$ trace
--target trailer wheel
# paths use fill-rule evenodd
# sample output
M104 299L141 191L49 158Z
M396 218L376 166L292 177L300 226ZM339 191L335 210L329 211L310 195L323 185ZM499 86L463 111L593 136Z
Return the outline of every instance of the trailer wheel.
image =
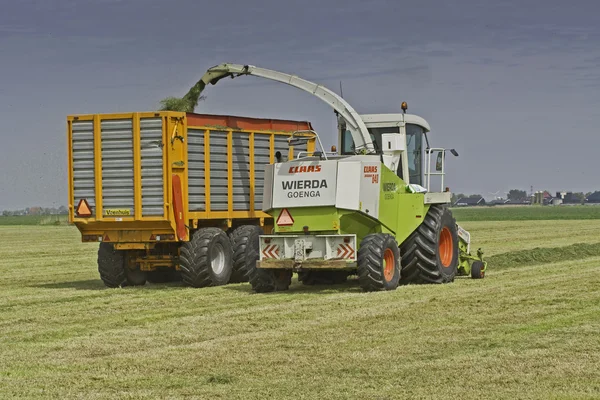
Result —
M194 232L190 241L182 244L180 251L180 264L182 281L187 285L198 288L202 287L223 285L228 283L232 272L232 253L231 244L227 236L224 231L218 228L203 228Z
M400 272L400 254L398 245L394 237L389 234L376 233L368 235L362 240L358 253L358 276L359 284L364 291L394 290L399 286Z
M258 259L259 249L259 236L264 233L260 226L252 225L244 225L235 229L230 236L233 250L233 271L230 279L230 283L248 282L250 271L255 267L255 263Z
M325 271L310 270L306 271L298 272L298 280L305 285L330 285L345 283L350 273L347 271Z
M471 275L472 279L482 279L485 277L484 264L482 261L474 261L471 266Z
M140 270L131 270L126 265L126 251L115 250L113 245L109 243L100 243L98 254L98 269L102 280L107 287L114 288L128 286L140 286L146 284L146 276L144 272Z
M249 281L254 291L258 293L264 293L288 290L291 283L291 279L293 274L292 270L278 269L263 269L254 267L249 276Z
M454 281L457 272L458 258L458 240L456 222L450 210L443 206L432 205L422 223L401 246L402 257L401 284L416 283L446 283Z

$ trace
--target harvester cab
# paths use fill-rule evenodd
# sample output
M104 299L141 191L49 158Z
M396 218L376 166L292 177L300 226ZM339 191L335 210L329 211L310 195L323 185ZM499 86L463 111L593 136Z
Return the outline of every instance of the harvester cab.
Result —
M256 244L257 263L249 268L249 280L256 292L282 291L289 287L293 272L298 272L299 280L305 284L342 282L350 275L358 275L360 285L365 291L394 290L399 284L452 282L456 275L470 275L475 278L483 278L486 267L480 250L476 257L470 254L470 234L457 225L447 205L451 202L451 192L444 187L445 148L430 148L427 135L431 127L422 117L406 113L407 103L402 103L402 113L360 115L341 97L324 87L291 75L246 65L222 64L207 71L201 82L214 84L225 76L253 75L285 83L309 92L332 106L338 117L338 152L327 153L315 131L301 133L317 139L322 150L287 161L277 162L266 167L262 210L273 216L275 224L272 234L260 235ZM303 141L299 131L288 140L291 147ZM432 178L439 180L439 190L432 185Z

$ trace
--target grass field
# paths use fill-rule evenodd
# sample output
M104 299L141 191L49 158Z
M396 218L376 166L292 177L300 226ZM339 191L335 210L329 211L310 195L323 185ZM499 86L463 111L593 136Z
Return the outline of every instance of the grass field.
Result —
M67 225L67 215L25 215L23 216L0 216L0 226L19 226L23 225L27 226L38 225Z
M95 270L96 244L81 244L76 228L67 226L0 226L0 398L136 399L140 398L203 399L280 399L285 398L354 399L596 399L600 398L600 250L600 220L466 222L462 224L473 233L474 246L483 246L492 261L486 280L457 279L453 284L437 286L406 286L392 292L361 293L355 281L336 287L306 287L294 282L289 292L261 295L251 293L248 283L196 290L173 284L111 290L104 288ZM545 255L527 259L526 254ZM575 250L576 258L565 258Z
M587 205L589 206L505 206L483 207L469 207L465 208L457 207L452 208L452 212L459 221L485 221L528 220L577 220L600 219L600 206Z

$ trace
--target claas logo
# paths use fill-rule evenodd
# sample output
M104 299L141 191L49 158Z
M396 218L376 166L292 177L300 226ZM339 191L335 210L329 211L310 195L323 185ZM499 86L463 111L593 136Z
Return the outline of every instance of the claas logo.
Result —
M321 165L311 165L309 166L293 166L289 168L289 173L292 174L296 173L315 172L321 172Z

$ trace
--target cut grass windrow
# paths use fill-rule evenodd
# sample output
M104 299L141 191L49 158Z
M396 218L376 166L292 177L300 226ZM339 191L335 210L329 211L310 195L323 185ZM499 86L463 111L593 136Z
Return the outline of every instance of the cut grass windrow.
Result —
M488 264L490 269L498 269L513 268L521 266L533 265L577 260L600 256L600 243L578 243L567 246L547 248L541 247L525 250L508 252L497 254L487 258Z

